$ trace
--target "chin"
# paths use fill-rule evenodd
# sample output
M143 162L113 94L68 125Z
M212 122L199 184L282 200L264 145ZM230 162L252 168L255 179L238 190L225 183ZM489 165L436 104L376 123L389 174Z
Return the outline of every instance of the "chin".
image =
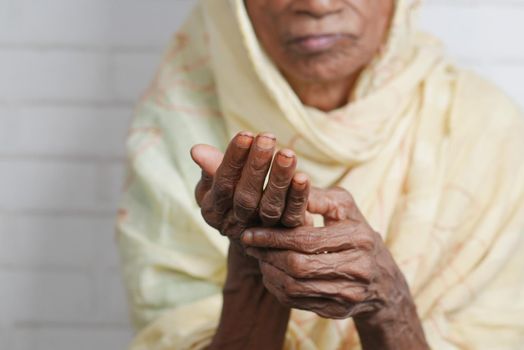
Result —
M290 59L288 64L284 67L282 67L286 75L293 77L296 80L313 83L327 83L349 78L350 77L362 69L363 64L347 58L329 54L323 54L325 55L303 58L298 58Z

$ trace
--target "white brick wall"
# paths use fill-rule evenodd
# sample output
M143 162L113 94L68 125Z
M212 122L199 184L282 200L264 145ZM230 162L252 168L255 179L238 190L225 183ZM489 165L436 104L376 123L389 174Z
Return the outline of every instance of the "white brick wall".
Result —
M113 239L113 219L122 177L123 141L134 101L151 77L163 46L190 8L194 0L0 0L0 330L0 349L19 350L124 349L131 336ZM441 37L448 45L450 53L461 63L473 67L493 80L524 105L524 46L520 38L524 33L524 0L428 0L422 18L422 25Z

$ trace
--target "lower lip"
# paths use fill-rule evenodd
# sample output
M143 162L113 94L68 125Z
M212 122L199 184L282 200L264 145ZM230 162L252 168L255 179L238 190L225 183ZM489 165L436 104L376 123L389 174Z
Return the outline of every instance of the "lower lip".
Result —
M300 39L292 41L292 45L296 47L300 51L304 53L310 53L310 54L323 52L328 50L335 46L342 37L341 35L322 35L320 36L313 36Z

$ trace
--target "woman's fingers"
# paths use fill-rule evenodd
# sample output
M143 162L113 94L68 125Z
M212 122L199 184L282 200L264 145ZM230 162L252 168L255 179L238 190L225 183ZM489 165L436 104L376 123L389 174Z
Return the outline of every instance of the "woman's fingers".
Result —
M248 132L241 132L231 141L224 155L223 159L214 176L212 185L202 200L202 213L207 222L213 227L217 227L225 214L233 206L233 195L236 186L240 178L251 148L254 138L252 134Z
M284 249L309 254L328 252L332 253L350 249L365 250L373 249L374 243L374 237L364 232L359 225L348 225L345 221L329 227L310 227L302 226L294 229L270 228L247 228L242 236L242 242L247 246L263 248Z
M199 144L192 147L190 153L193 160L202 170L202 171L211 176L214 176L218 168L222 162L224 157L224 154L213 146L203 144Z
M257 136L251 149L243 170L241 177L234 191L233 207L236 219L241 223L245 224L251 221L256 216L263 190L265 179L271 165L276 143L276 139L274 135L268 133L264 133Z
M337 187L326 189L312 188L309 194L307 210L312 213L323 215L326 227L342 220L358 220L362 217L351 194L343 188Z
M293 151L285 149L280 151L273 157L277 139L272 134L266 133L260 134L255 138L250 132L240 132L230 143L224 155L214 147L206 145L197 145L192 148L191 153L192 158L202 169L202 176L195 190L195 195L197 202L201 207L205 219L211 225L218 228L226 213L233 208L234 219L242 226L261 221L264 226L274 226L280 223L288 227L296 227L306 224L306 211L310 187L308 177L301 173L295 173L297 160ZM264 182L271 167L268 183L264 191ZM254 220L260 217L260 221Z
M265 189L260 202L259 213L260 218L264 226L273 226L280 222L283 213L286 205L286 197L288 193L288 189L294 175L296 167L296 158L294 152L287 149L278 151L275 157L272 165L268 183Z
M299 279L284 277L284 273L278 269L274 268L267 264L261 264L261 271L267 276L269 270L274 274L268 278L283 281L282 288L286 295L290 298L310 298L314 297L321 298L329 298L341 302L351 302L358 303L366 300L366 285L361 283L343 279L318 280L312 279Z
M287 195L286 206L280 222L285 226L291 228L300 226L305 223L307 206L310 187L309 179L304 173L296 173L293 178Z
M201 207L204 196L211 188L213 181L213 176L223 160L224 154L214 147L209 145L201 144L192 147L190 153L193 160L202 170L201 178L196 187L195 192L195 197L199 206Z
M337 279L345 279L365 283L369 283L373 278L370 258L365 255L353 250L344 251L339 253L325 254L304 254L293 251L268 249L247 248L245 253L284 272L290 276L297 279L320 279L324 280Z
M266 263L262 262L260 265L260 269L263 275L263 280L265 285L272 294L276 295L279 300L292 307L311 311L319 313L323 308L323 314L331 318L345 318L357 306L373 299L373 295L369 293L367 287L361 283L343 279L326 280L304 279L296 279L286 274L285 272ZM318 306L325 306L322 308Z

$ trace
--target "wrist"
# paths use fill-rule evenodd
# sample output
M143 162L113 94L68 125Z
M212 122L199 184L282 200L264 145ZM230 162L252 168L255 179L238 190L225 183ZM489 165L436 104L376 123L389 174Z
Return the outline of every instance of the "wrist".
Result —
M397 284L397 289L389 290L388 297L383 304L376 312L369 314L355 317L354 321L361 340L363 350L372 349L385 349L383 350L395 349L412 350L429 349L425 339L424 332L417 311L416 306L407 285L404 280L403 276L401 276L401 283Z
M362 327L360 328L373 329L377 329L384 328L387 324L389 328L391 323L401 323L405 320L412 318L417 315L415 305L411 298L406 297L398 298L394 304L390 301L377 308L377 310L372 313L354 316L354 322Z
M230 240L230 244L227 261L227 276L224 288L240 288L243 284L245 280L258 280L262 286L262 279L259 267L258 260L245 254L244 249L239 241L235 240Z
M234 245L233 241L229 251L228 264L228 274L223 291L223 303L219 326L209 349L250 349L257 350L282 348L290 313L290 309L282 304L264 287L257 260L245 255L241 246Z
M257 350L282 348L291 309L280 304L276 298L266 290L262 283L255 280L261 277L250 279L245 279L242 283L226 285L223 291L223 303L220 321L210 349L250 349Z

